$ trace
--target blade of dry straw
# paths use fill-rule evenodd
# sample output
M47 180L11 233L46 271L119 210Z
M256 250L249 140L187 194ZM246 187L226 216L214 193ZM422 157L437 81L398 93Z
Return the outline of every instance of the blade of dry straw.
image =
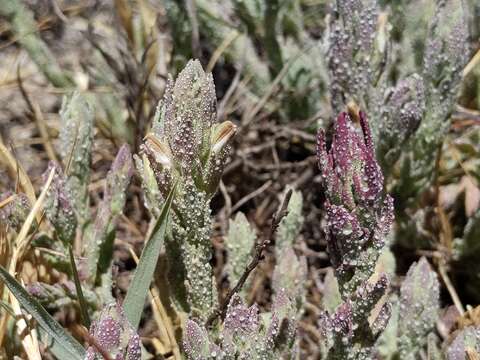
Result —
M18 162L4 144L0 136L0 162L4 163L7 167L9 173L12 178L16 178L17 174L18 174L20 186L29 199L30 203L34 204L36 200L35 191L31 182L23 167ZM36 221L40 221L40 217L38 217Z
M41 219L40 211L47 194L47 192L53 180L55 169L52 169L45 185L39 197L35 202L16 239L15 246L9 268L9 273L13 276L15 276L16 268L19 261L28 247L30 240L28 233L32 225L33 221L38 214ZM19 303L11 291L10 294L10 304L18 319L16 323L18 335L26 334L22 339L22 343L29 360L41 360L37 333L35 329L31 329L27 331L27 324L23 317Z

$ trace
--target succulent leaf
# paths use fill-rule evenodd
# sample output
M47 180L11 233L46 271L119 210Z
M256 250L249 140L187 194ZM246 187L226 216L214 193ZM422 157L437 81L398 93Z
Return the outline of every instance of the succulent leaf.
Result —
M88 242L87 255L87 264L90 281L95 282L97 275L97 269L103 274L109 267L114 237L114 222L117 216L122 212L126 199L126 192L133 173L133 160L128 145L124 145L120 149L107 175L104 190L104 198L98 207L98 211L94 225L88 228L85 236ZM102 252L108 252L108 255L104 253L102 257Z
M238 281L251 259L251 254L255 244L256 239L256 235L254 231L251 227L247 219L243 213L238 212L233 220L230 220L228 233L226 239L226 246L228 253L227 271L231 285L234 286Z
M79 224L83 225L90 219L89 206L88 189L87 188L90 180L91 164L91 155L93 140L93 133L94 111L93 106L81 94L77 92L64 99L60 113L62 121L62 126L60 134L60 142L59 151L63 164L67 178L67 187L71 195Z
M56 169L53 180L48 192L45 204L46 214L47 217L54 227L59 238L65 246L72 245L76 234L77 226L77 219L75 215L73 201L67 186L68 179L63 173L59 165L51 161L43 177L45 182L52 169Z
M439 289L440 285L436 274L431 268L427 260L423 256L419 261L411 266L401 287L400 292L400 314L398 332L399 330L399 353L402 359L414 359L416 354L426 342L428 333L434 329L435 323L438 317L439 307Z
M292 246L300 233L303 223L303 217L302 213L303 199L301 192L297 191L293 191L288 205L288 213L282 220L277 231L275 248L277 253L283 248Z

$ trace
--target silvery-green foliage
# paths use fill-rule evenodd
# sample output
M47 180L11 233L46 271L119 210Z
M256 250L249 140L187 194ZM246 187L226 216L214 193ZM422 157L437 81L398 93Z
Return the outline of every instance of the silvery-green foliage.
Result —
M0 0L0 15L8 21L11 29L18 41L28 53L39 69L48 79L54 86L64 88L73 86L74 82L71 75L62 70L56 58L46 43L37 31L38 26L34 15L30 9L24 5L24 2L20 0Z
M126 199L126 191L133 173L133 161L128 145L124 145L120 149L107 175L102 200L98 206L98 211L94 219L89 211L81 216L82 223L78 221L74 211L76 204L74 200L78 193L70 187L73 183L73 189L78 189L79 179L75 172L65 175L57 164L50 163L48 173L53 167L55 171L55 176L47 196L46 205L46 213L47 217L54 227L59 238L65 246L71 245L76 234L78 224L88 224L81 229L83 239L87 245L85 247L85 253L87 260L85 272L90 284L94 286L98 273L102 274L108 272L110 267L114 236L114 224L116 217L122 212ZM70 129L63 131L64 143L68 143L67 137L72 135L75 140L77 132ZM80 171L86 165L79 161L74 165L73 155L69 163ZM75 110L68 105L63 111L72 114ZM83 204L88 206L88 193L81 195L85 197ZM89 155L91 150L79 152L78 156ZM76 140L81 144L84 140L88 143L91 139L80 139ZM108 282L106 290L106 294L110 293L110 282ZM76 153L76 146L72 145L71 152ZM80 186L87 190L88 182ZM82 181L88 181L88 176L85 176Z
M288 316L293 320L301 313L306 291L305 283L308 275L306 258L303 256L297 256L293 248L303 225L303 217L302 212L303 200L301 192L297 191L293 191L287 208L287 215L283 218L278 227L275 246L276 262L272 278L272 286L274 293L273 298L274 304L278 298L287 297L290 308Z
M391 36L394 42L392 44L392 61L396 64L395 69L398 73L400 79L408 77L410 74L421 72L425 48L425 40L427 36L429 27L429 22L432 18L435 12L436 4L436 0L413 0L397 1L387 0L390 8L389 15L389 21L392 26Z
M110 268L111 255L114 237L114 226L116 217L121 214L126 200L126 194L127 188L133 175L133 160L128 145L123 145L119 150L113 163L106 177L104 189L103 198L99 206L93 226L87 227L84 238L88 245L86 250L87 260L87 269L90 281L95 282L97 275L97 271L105 272Z
M323 52L318 39L311 35L303 22L303 15L300 3L296 0L280 1L241 1L235 0L225 1L197 0L195 3L200 35L215 48L221 47L224 43L229 43L222 54L227 62L232 64L250 78L248 86L243 89L248 97L256 100L268 92L273 82L284 70L284 74L279 78L283 91L277 94L265 106L272 109L279 103L278 111L285 120L289 120L293 117L307 118L317 113L321 109L318 99L324 96L326 73ZM166 1L167 14L173 30L173 36L177 45L176 56L191 57L191 36L192 30L187 8L179 5L177 1ZM264 45L266 53L260 53L256 45L259 41Z
M468 220L465 226L462 238L454 240L454 256L456 260L465 261L472 260L472 257L476 257L478 250L480 246L478 239L480 239L480 208Z
M457 333L454 339L451 343L446 350L446 360L465 360L476 359L480 353L480 328L472 326L468 326Z
M90 180L91 166L91 155L93 140L93 133L94 111L93 106L88 102L84 96L77 92L69 96L64 98L60 114L62 125L59 138L60 140L58 149L60 154L67 179L67 188L70 193L79 224L83 227L90 217L89 210L88 185Z
M272 287L274 292L273 301L275 302L278 297L282 297L284 296L288 298L288 302L292 307L293 313L288 314L292 319L296 319L297 313L301 313L303 304L304 304L306 291L305 283L308 275L306 258L303 256L297 256L292 247L284 247L279 253L273 275L272 280Z
M434 169L437 150L450 126L450 118L455 102L462 74L462 70L468 59L469 51L467 41L468 33L464 2L451 0L443 1L438 0L436 6L435 14L430 24L425 46L422 75L424 82L426 111L412 142L410 154L402 162L400 182L396 191L397 196L404 199L416 195L430 185Z
M225 240L228 258L226 268L229 280L232 287L237 283L251 259L256 240L256 235L244 214L239 211L234 218L235 219L229 221L229 226L228 233Z
M277 258L283 248L293 246L294 243L301 231L304 219L302 213L303 202L303 198L301 192L297 191L293 191L288 205L288 213L282 220L277 231L275 247L277 254Z
M68 180L58 164L51 161L43 177L45 182L49 174L54 168L55 174L46 198L45 205L45 212L48 219L54 227L58 237L65 246L72 245L76 234L77 224L77 219L74 212L73 203L71 196L71 193L66 186Z
M208 0L196 0L196 5L199 29L206 39L217 46L230 36L232 36L232 30L237 36L225 50L225 56L227 60L237 65L244 63L246 73L253 75L252 80L252 86L256 92L261 90L267 88L271 80L269 75L268 64L262 61L256 50L252 40L244 33L239 33L236 27L231 24L228 19L231 14L232 6L231 2L219 2ZM191 41L192 29L185 6L180 6L178 2L170 0L165 2L165 6L172 29L172 34L177 45L175 52L177 57L183 56L188 59L192 56Z
M327 36L328 60L328 66L330 78L330 89L333 112L338 113L344 110L346 104L353 102L363 108L367 108L372 100L369 96L373 96L375 86L379 76L380 67L383 49L375 42L378 17L378 8L375 0L337 0Z
M64 171L58 165L51 163L48 170L55 168L55 176L47 196L46 216L53 225L60 240L66 245L71 245L76 234L78 224L83 239L86 243L85 252L87 259L87 276L91 286L95 283L97 276L97 271L106 272L110 264L112 247L114 236L114 220L122 212L126 199L126 191L133 173L133 164L131 154L127 144L121 147L106 177L103 198L98 207L95 219L90 212L88 188L90 177L91 155L93 139L93 106L80 94L75 92L72 96L65 98L60 114L63 122L60 134L59 152L62 159Z
M300 2L294 0L280 1L276 0L268 1L243 1L233 0L234 16L237 16L246 29L248 36L255 43L256 39L260 39L265 47L266 58L265 62L270 73L270 83L285 69L286 73L281 80L283 92L279 97L280 103L285 98L279 111L281 116L290 121L292 117L307 118L320 109L318 99L324 96L324 87L326 76L323 50L320 45L320 41L311 37L305 26ZM266 90L260 88L255 94L262 95Z
M401 81L400 80L396 86L386 91L382 106L378 107L380 115L377 124L376 130L377 134L377 141L376 152L378 160L384 171L391 170L393 166L400 156L407 140L411 137L418 127L423 117L425 109L425 93L423 80L418 74L414 74Z
M331 104L335 115L347 109L356 116L359 108L364 109L371 114L371 130L373 139L376 145L376 154L385 176L388 177L393 165L400 155L404 144L418 127L424 111L424 95L422 78L415 74L400 81L395 85L390 84L390 74L395 68L392 58L392 50L391 27L385 14L380 13L377 0L342 0L336 2L336 6L325 37L328 54L328 66L330 81Z
M167 84L164 97L158 107L151 133L147 135L143 150L149 160L137 161L141 171L150 175L152 169L155 175L159 192L166 198L174 183L178 184L173 204L174 213L170 232L166 242L166 252L169 259L169 281L177 304L185 311L190 311L200 317L205 316L217 303L214 279L210 262L211 254L210 233L211 229L210 200L217 188L228 153L228 142L235 132L235 126L229 121L220 124L216 124L216 96L212 75L204 72L199 61L190 61L178 76L175 82L170 78ZM150 194L156 196L156 189L149 175L144 187L150 189ZM146 199L151 202L152 195Z
M341 304L342 300L339 290L338 283L332 268L328 268L323 282L322 293L322 304L323 308L329 313L333 313L340 304Z
M430 359L433 360L444 360L444 357L442 352L439 346L439 341L438 336L434 333L430 333L427 338L427 353Z
M289 303L287 297L279 297L273 304L271 313L261 315L257 306L247 307L238 295L234 295L229 304L225 320L218 335L208 333L202 325L192 319L187 321L184 339L184 348L188 359L195 360L220 359L228 360L243 359L257 359L274 360L282 358L294 358L296 350L294 344L296 329L295 323L288 316Z
M385 360L394 359L397 354L398 350L398 327L400 312L400 307L397 295L392 293L388 300L390 304L391 308L391 314L388 323L383 331L379 337L375 345L377 353Z
M383 268L376 272L380 256L386 247L389 233L393 220L393 200L383 190L383 177L380 167L375 158L374 146L365 113L359 112L362 135L357 132L349 116L345 113L340 114L335 124L331 147L327 150L325 135L321 129L318 134L317 155L326 197L327 224L325 230L329 254L338 282L342 303L331 313L325 313L320 320L320 326L326 338L326 345L329 349L326 355L328 359L371 359L375 350L375 341L387 325L391 311L390 303L384 301L390 281Z
M113 243L115 236L114 226L116 217L120 214L125 204L127 187L133 174L133 163L130 151L127 145L121 147L106 177L102 200L97 207L97 213L94 217L90 209L88 187L90 179L91 156L93 137L93 107L79 92L65 98L60 114L62 119L59 143L59 152L63 166L51 161L43 177L44 182L50 173L54 171L52 182L47 192L44 207L46 217L53 227L55 236L51 237L47 232L32 239L36 243L56 250L61 254L65 254L78 234L84 243L81 265L77 268L81 282L87 280L83 285L88 305L94 309L111 300L111 281L109 273L113 254ZM65 283L65 286L55 288L45 284L38 284L37 290L41 287L49 291L36 293L44 303L57 309L72 302L78 296L71 283ZM13 225L20 224L17 219L28 213L27 208L19 207L16 202L24 197L17 195L1 209L0 216L4 217ZM56 270L70 274L71 268L68 257L47 252L42 258ZM104 287L103 292L97 292L99 284Z
M423 256L419 261L411 266L401 287L400 292L400 314L398 326L398 352L401 359L415 359L418 352L426 344L427 336L434 328L438 317L439 307L439 289L440 285L436 274L431 268L427 260Z
M144 199L144 204L151 214L158 218L160 211L160 207L162 196L160 192L156 178L147 155L143 153L141 156L134 154L135 165L139 175L142 180L142 187Z
M122 307L117 303L111 303L104 308L97 319L92 325L89 332L90 336L95 340L98 347L99 347L113 359L134 360L140 360L142 354L140 337L125 316ZM104 358L95 346L89 346L84 360L99 360Z

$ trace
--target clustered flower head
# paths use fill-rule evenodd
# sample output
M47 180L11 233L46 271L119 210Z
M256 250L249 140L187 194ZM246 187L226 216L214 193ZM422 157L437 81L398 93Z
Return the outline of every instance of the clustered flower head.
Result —
M102 351L110 356L114 360L141 360L141 347L140 338L127 319L120 304L116 303L111 303L102 311L97 321L91 325L89 335L92 337L91 342L95 343L88 348L85 360L90 360L103 359Z
M358 134L350 117L347 113L340 114L335 124L331 147L327 152L325 135L323 129L319 131L317 149L319 164L327 198L325 204L327 215L327 225L326 234L330 256L341 286L345 286L352 280L357 280L350 284L350 292L357 287L360 281L368 279L372 273L377 259L385 245L387 236L393 221L393 200L390 196L383 193L383 176L379 165L376 160L370 131L365 114L360 111L359 116L362 133L362 137ZM357 269L361 272L365 271L367 276L358 276Z
M326 196L325 206L327 215L327 222L325 230L329 255L336 274L342 302L335 310L333 314L324 314L320 320L320 325L330 343L329 359L340 359L348 353L348 348L357 347L349 353L356 354L354 358L367 359L371 356L376 338L386 325L390 316L390 304L380 302L388 290L389 280L386 274L375 272L378 259L385 247L387 238L393 219L393 199L383 193L383 177L380 167L375 158L374 147L366 116L362 111L358 113L362 134L358 133L348 113L341 113L335 122L331 148L327 150L325 133L320 129L318 136L317 153ZM369 318L377 305L379 310L375 315L373 323Z
M216 94L212 74L203 71L200 61L190 61L180 73L175 81L169 77L163 100L159 106L152 130L146 137L144 148L145 153L149 156L159 183L159 188L164 196L168 193L175 179L179 177L192 178L198 188L212 196L217 187L228 153L228 143L237 129L231 121L226 121L220 124L216 124Z
M43 176L45 182L52 169L55 172L52 184L47 194L47 199L45 208L47 217L54 227L62 243L66 245L71 244L75 236L77 225L77 219L74 210L73 199L67 185L68 178L64 174L59 164L51 161Z

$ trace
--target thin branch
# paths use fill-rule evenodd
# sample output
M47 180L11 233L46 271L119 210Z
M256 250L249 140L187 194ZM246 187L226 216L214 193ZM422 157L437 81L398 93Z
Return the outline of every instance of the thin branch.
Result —
M225 317L228 305L235 294L239 292L247 280L252 271L257 267L260 262L264 257L263 253L265 249L271 242L275 233L276 232L281 221L288 214L288 205L293 191L289 189L284 198L278 212L273 216L269 234L264 240L255 246L255 253L250 263L246 267L242 275L235 286L230 290L226 297L220 305L208 318L205 324L207 328L211 326L216 319L220 316L225 319Z

